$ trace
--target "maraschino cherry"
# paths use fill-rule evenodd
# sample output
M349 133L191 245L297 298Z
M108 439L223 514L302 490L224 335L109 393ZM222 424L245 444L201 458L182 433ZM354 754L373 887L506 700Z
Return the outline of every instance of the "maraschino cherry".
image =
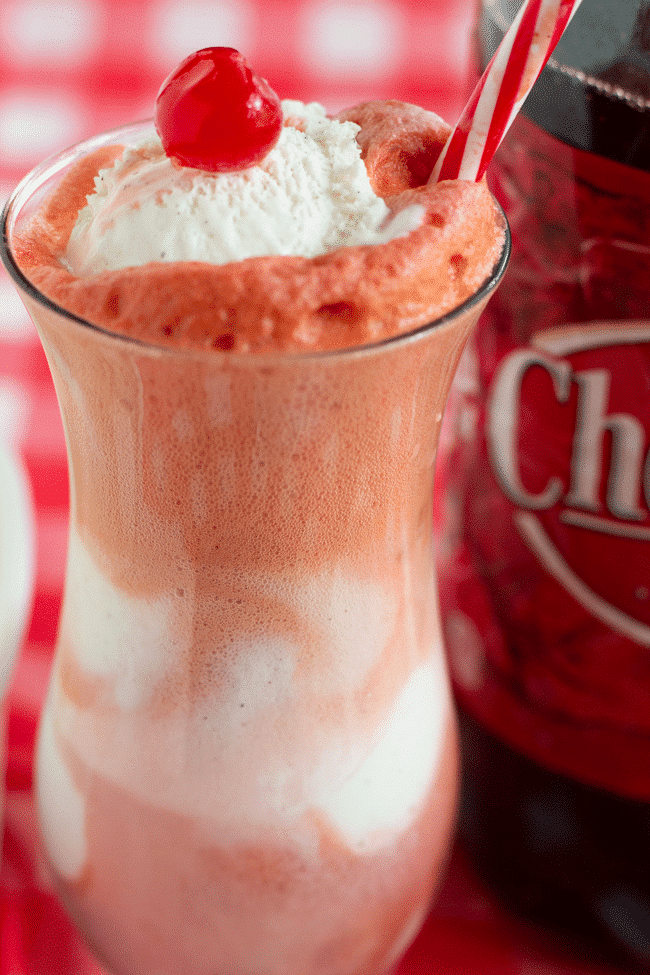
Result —
M155 125L167 155L183 165L217 173L228 172L247 168L260 162L278 141L283 122L280 100L267 81L254 73L241 54L232 48L224 47L204 48L191 55L163 82L156 100Z

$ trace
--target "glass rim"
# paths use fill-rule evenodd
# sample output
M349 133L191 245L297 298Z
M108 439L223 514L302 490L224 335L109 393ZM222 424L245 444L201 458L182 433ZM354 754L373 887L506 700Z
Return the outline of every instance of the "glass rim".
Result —
M405 332L401 332L377 341L331 349L285 351L269 349L236 352L188 345L177 346L146 340L115 331L94 323L65 309L40 291L23 272L14 258L10 241L12 224L28 201L53 178L80 157L117 140L126 141L154 124L152 119L145 119L105 131L88 139L75 143L47 158L28 172L15 187L4 204L0 218L0 258L18 290L48 310L57 314L76 326L83 326L110 340L164 355L188 357L222 357L233 363L239 361L272 362L348 357L371 354L375 351L410 343L432 330L437 329L469 311L490 296L500 282L508 264L511 251L511 233L507 218L500 204L492 194L492 199L501 218L504 231L504 243L500 254L491 271L472 295L459 305L438 318Z

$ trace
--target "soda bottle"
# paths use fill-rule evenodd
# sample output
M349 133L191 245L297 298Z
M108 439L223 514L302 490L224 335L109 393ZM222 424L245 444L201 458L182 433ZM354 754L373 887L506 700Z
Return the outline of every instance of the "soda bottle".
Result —
M461 716L464 758L461 835L479 872L510 905L597 952L621 960L634 969L650 969L650 0L584 0L498 153L491 170L492 187L508 215L514 243L510 268L467 350L456 391L455 436L441 473L446 541L440 556L441 606L451 671ZM479 68L486 66L522 0L482 0L476 34Z

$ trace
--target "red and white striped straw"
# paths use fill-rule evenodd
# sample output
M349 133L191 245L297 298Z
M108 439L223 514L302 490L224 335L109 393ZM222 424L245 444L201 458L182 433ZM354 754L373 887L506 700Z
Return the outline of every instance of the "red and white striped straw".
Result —
M483 176L499 145L564 31L582 0L526 0L476 87L433 170L430 181L435 182L447 179L460 179L479 181Z

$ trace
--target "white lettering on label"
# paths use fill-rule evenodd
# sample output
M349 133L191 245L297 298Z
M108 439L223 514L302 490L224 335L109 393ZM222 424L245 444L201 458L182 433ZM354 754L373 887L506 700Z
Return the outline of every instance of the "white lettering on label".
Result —
M599 490L603 475L603 459L606 434L611 434L611 456L608 475L605 507L612 517L626 521L641 522L648 518L650 502L650 451L646 446L646 432L638 417L625 413L607 413L612 375L605 369L574 370L569 360L557 358L531 346L517 350L505 358L497 371L488 401L486 433L490 457L499 482L505 494L516 506L529 510L547 510L561 502L567 507L595 514L603 512ZM521 478L518 451L522 385L527 372L534 367L543 368L548 375L558 404L567 404L574 383L577 388L577 410L569 472L569 483L565 484L559 475L550 476L543 490L534 493L526 489ZM545 337L542 333L532 340L536 344ZM650 341L650 329L645 340Z
M612 374L606 367L577 369L568 357L573 353L591 349L609 349L612 356L639 355L638 346L650 344L650 322L606 322L562 327L541 332L532 337L530 346L516 349L499 364L488 398L486 432L489 457L502 491L519 510L512 517L524 541L540 562L573 597L602 622L641 644L650 647L650 627L626 614L585 585L564 558L535 513L558 507L561 522L587 530L632 539L641 543L650 541L650 451L647 428L633 411L638 404L630 403L630 412L610 412ZM571 435L571 451L566 471L550 472L536 492L526 487L522 477L519 450L522 408L522 387L528 372L536 367L545 371L557 404L566 405L575 391L576 402L575 425ZM604 481L604 498L600 491Z

